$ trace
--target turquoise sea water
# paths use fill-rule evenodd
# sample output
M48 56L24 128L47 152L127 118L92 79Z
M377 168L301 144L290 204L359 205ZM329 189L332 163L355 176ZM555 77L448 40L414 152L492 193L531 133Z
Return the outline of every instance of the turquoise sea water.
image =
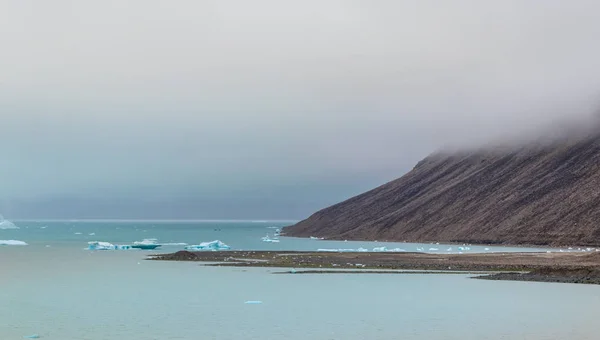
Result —
M147 238L157 238L161 242L194 244L218 239L237 249L315 250L320 248L399 247L409 251L422 247L443 249L444 245L424 245L357 242L335 242L283 237L280 243L264 243L260 238L275 227L289 223L213 222L38 222L15 221L20 230L0 230L0 239L24 240L29 246L0 246L0 339L21 339L27 335L38 334L43 339L328 339L556 339L564 338L597 339L598 328L595 310L600 298L600 288L595 286L472 280L466 275L346 275L271 275L278 269L204 267L196 263L182 263L143 261L149 251L85 251L88 241L95 240L116 243L129 243ZM161 251L175 251L183 246L167 246ZM247 300L261 300L262 304L246 305ZM484 247L471 247L471 251L486 251Z

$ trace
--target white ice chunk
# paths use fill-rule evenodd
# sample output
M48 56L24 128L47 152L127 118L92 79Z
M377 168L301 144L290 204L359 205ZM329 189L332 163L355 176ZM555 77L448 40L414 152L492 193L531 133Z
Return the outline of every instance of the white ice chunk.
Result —
M373 252L385 252L389 250L384 246L382 247L377 247L373 248Z
M7 220L4 220L0 214L0 229L19 229L15 224Z
M214 251L221 250L227 250L232 248L219 240L214 240L216 241L207 242L203 242L198 245L189 245L184 247L184 249L189 250L210 250Z
M0 245L9 245L20 246L24 246L28 245L27 243L22 241L16 240L0 240Z
M318 237L310 236L310 239L315 240L324 240L324 238L322 237Z
M92 242L88 242L88 250L127 250L131 249L131 245L116 245L108 242L96 241L90 241Z
M440 249L436 248L429 248L429 251L437 251Z
M263 242L278 243L280 242L280 240L276 238L270 238L268 234L264 237L262 237L262 240Z

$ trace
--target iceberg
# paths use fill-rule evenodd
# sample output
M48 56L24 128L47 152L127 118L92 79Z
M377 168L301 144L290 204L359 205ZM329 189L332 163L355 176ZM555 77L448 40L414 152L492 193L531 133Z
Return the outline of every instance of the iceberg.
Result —
M310 236L310 239L313 240L324 240L324 238L322 237L318 237Z
M189 250L213 250L211 251L226 250L230 249L232 248L219 240L214 240L216 241L207 242L203 242L198 245L189 245L184 247L184 249Z
M5 220L0 214L0 229L19 229L15 224L7 220Z
M92 242L88 242L88 250L127 250L132 249L131 245L116 245L108 242L96 241L90 241Z
M263 243L264 242L279 243L280 241L279 239L275 238L270 238L268 234L266 236L262 238Z
M0 240L0 245L9 245L20 246L24 246L28 245L27 243L22 241L16 240Z
M141 241L137 241L133 243L132 248L148 250L155 249L161 246L161 244L157 243L157 239L145 239Z
M245 304L262 304L262 301L246 301Z

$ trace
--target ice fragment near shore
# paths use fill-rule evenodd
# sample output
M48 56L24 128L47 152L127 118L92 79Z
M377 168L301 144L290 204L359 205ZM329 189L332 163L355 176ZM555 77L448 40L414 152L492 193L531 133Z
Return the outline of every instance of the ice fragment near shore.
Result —
M207 242L203 242L198 245L189 245L184 247L184 249L189 250L213 250L211 251L226 250L230 249L232 248L219 240L214 240L216 241Z
M324 252L369 252L369 250L361 247L362 248L354 249L343 249L345 248L337 249L332 249L322 248L317 250L317 251ZM395 248L389 249L386 247L376 247L374 248L373 248L372 252L405 252L405 250L400 248Z
M24 246L28 245L27 243L22 241L16 240L0 240L0 245L7 245L20 246Z

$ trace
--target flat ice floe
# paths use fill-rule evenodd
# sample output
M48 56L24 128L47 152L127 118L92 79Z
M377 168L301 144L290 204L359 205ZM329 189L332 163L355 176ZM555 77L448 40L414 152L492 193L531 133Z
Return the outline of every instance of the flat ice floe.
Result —
M27 243L22 241L16 240L0 240L0 245L9 245L20 246L24 246L28 245Z
M318 249L318 251L325 252L369 252L369 250L361 247L362 248L352 249ZM405 252L406 250L399 248L390 248L392 249L385 247L376 247L372 249L372 252Z

